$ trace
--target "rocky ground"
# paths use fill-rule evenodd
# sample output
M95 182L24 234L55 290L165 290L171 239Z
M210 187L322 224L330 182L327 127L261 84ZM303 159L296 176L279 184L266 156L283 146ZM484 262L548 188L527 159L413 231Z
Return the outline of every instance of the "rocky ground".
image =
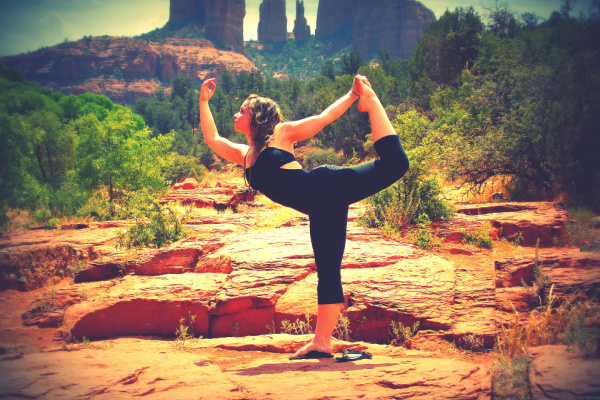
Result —
M130 225L126 222L93 223L65 226L59 231L14 229L0 236L0 274L2 318L0 322L0 398L129 398L136 395L157 398L253 399L294 399L491 398L490 353L469 351L474 347L492 348L500 326L514 318L513 306L525 318L534 307L523 283L533 284L535 263L542 266L556 295L580 289L592 296L600 289L600 253L554 247L566 229L567 213L550 203L496 203L459 205L456 217L433 226L444 242L432 251L419 249L402 238L391 239L355 223L362 206L352 207L342 274L346 298L347 341L336 341L335 351L358 346L373 353L373 359L341 364L332 360L289 362L288 358L309 336L284 334L282 322L308 321L314 327L317 280L306 218L270 208L244 205L250 199L243 189L234 186L198 187L193 185L176 189L165 199L220 209L237 208L239 213L205 213L187 221L191 237L160 249L117 250L113 244L118 233ZM595 359L584 361L554 346L530 353L537 378L533 398L553 395L598 396L599 361ZM390 322L419 326L419 332L405 347L391 347ZM493 251L462 243L462 232L479 230L485 226L496 239ZM563 385L556 379L544 382L545 376L571 376L556 369L572 363L582 370L575 386L573 378ZM204 338L197 340L173 340L183 327ZM498 235L521 237L520 247L498 239Z

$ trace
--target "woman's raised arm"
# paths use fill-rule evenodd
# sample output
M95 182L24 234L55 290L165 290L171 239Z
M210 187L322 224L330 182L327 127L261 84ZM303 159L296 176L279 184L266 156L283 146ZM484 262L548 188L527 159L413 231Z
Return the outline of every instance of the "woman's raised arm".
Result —
M356 89L359 85L359 81L368 82L364 76L358 75L354 79L352 90L343 96L318 115L309 117L301 120L285 122L280 124L276 127L278 139L281 143L291 143L307 139L315 135L326 126L336 120L347 111L347 110L358 97L360 93Z
M244 165L244 159L246 154L249 149L249 146L232 142L225 138L219 136L217 130L208 102L214 93L216 88L215 79L207 79L202 85L200 92L199 105L201 130L206 144L219 156L229 161L240 165Z

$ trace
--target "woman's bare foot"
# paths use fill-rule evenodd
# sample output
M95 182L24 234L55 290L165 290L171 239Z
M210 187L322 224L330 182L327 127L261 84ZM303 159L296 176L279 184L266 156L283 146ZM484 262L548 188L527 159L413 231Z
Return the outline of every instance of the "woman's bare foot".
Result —
M370 89L370 93L366 90L363 89L363 93L360 97L358 104L358 110L362 112L369 112L371 109L374 103L378 101L378 99L374 92Z
M332 354L332 349L331 344L328 345L324 344L320 344L316 343L313 338L309 343L308 343L296 352L293 357L296 357L304 355L312 351L318 351L320 352Z

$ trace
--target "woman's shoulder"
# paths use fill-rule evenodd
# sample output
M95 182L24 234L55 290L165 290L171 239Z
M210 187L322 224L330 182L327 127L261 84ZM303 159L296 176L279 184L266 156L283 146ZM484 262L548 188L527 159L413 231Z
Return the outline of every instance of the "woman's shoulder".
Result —
M294 142L289 140L286 135L286 131L287 127L286 126L287 122L282 122L275 127L273 136L268 146L278 148L294 155Z

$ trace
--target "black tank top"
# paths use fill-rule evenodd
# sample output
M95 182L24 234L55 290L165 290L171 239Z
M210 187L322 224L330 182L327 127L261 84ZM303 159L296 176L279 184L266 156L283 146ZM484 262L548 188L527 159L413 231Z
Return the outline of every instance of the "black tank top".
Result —
M301 212L307 213L305 203L308 193L308 173L301 169L281 169L282 166L291 162L296 161L294 155L287 151L273 147L267 147L260 153L252 167L245 169L245 175L248 182L251 187L261 192L266 196L275 202L295 209Z

